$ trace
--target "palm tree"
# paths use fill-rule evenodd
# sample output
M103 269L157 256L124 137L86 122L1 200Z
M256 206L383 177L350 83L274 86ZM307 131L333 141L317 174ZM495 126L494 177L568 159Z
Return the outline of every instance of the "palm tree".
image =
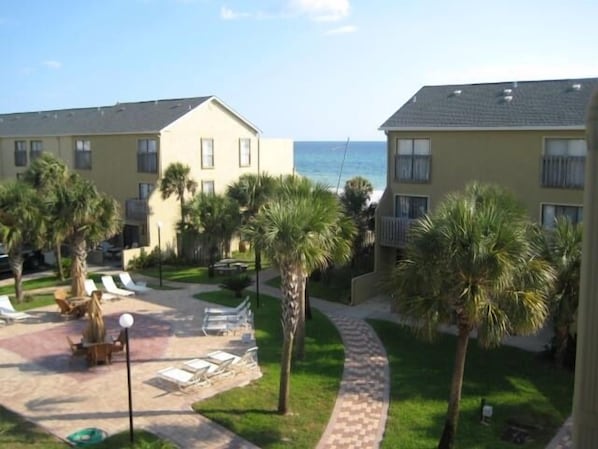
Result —
M243 224L247 224L253 219L260 209L268 200L273 194L276 184L276 179L264 173L260 174L245 174L240 177L238 181L228 187L226 195L235 200L240 205L243 216ZM261 253L259 247L253 247L255 258L254 258L257 305L258 309L260 304L259 280L259 276L261 269Z
M70 243L72 252L71 283L71 295L80 296L84 294L84 283L86 276L86 269L87 247L88 243L94 245L116 234L121 228L121 222L118 204L114 199L98 191L92 182L82 178L76 174L71 174L67 183L57 188L54 200L54 207L56 211L56 223L58 227L65 230L66 241Z
M189 227L196 232L201 235L208 249L209 265L209 276L214 277L213 266L217 255L223 248L226 252L235 231L239 229L241 218L239 211L239 206L236 202L225 196L212 194L200 193L186 206L186 212L189 217Z
M353 236L352 224L344 216L340 203L331 192L295 177L290 176L280 179L280 185L276 197L269 201L258 213L255 218L244 230L254 245L260 248L279 269L281 274L282 308L283 343L278 408L279 413L286 414L288 409L291 358L295 334L300 318L306 278L313 269L326 267L334 260L350 254L350 241ZM324 197L323 192L327 192L335 201Z
M389 288L397 302L398 312L410 321L415 331L428 338L432 337L440 324L456 324L457 344L447 412L443 432L438 445L439 449L453 448L457 427L461 392L468 341L472 331L477 331L478 342L486 347L500 344L503 337L512 333L525 334L533 333L542 326L548 313L547 298L555 276L548 263L538 258L539 248L530 237L532 225L527 221L523 210L511 195L497 187L472 184L461 194L450 194L433 214L425 216L413 225L406 250L406 258L399 263L389 278Z
M170 164L165 171L164 176L160 182L160 191L163 199L165 200L174 194L180 203L181 222L184 229L185 217L185 202L184 197L186 192L194 194L197 188L197 183L190 176L190 167L179 162L175 162Z
M564 364L567 351L575 343L571 333L571 328L576 319L579 297L580 273L582 249L582 224L574 224L567 218L559 217L556 221L554 229L545 231L544 238L545 256L556 271L556 279L551 297L551 310L554 328L554 353L555 361L560 365Z
M360 176L356 176L346 181L343 193L341 195L341 201L350 217L354 220L358 232L353 245L353 255L352 264L354 264L355 259L362 250L365 239L366 233L370 227L371 216L374 211L369 205L370 199L373 192L373 186L368 180Z
M25 244L32 245L37 248L41 242L45 227L44 215L41 200L36 191L29 185L21 181L14 181L0 185L0 239L4 244L9 260L9 264L14 277L16 299L19 303L23 300L22 275L24 258L23 251Z
M56 215L52 199L58 186L63 186L69 181L69 170L65 163L49 153L42 153L42 155L34 160L24 174L23 180L33 186L44 199L45 215L52 224L46 228L48 234L47 240L53 243L59 277L61 281L65 279L62 264L61 246L65 238L66 228L59 228L59 223L51 218Z

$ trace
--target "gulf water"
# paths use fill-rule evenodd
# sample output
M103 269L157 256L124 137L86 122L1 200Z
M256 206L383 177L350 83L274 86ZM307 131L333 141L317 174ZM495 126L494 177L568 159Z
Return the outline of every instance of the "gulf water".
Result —
M326 185L332 189L336 189L338 185L341 192L347 180L357 176L362 176L371 183L375 191L372 196L372 200L378 199L386 185L387 162L386 153L386 142L381 141L318 141L296 141L294 145L294 163L296 172L312 180Z

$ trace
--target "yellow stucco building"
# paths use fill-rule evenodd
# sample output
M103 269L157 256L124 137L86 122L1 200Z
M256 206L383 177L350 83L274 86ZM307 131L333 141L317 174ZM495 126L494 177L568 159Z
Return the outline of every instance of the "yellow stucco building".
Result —
M165 170L172 162L180 162L191 167L191 176L198 184L200 191L221 193L242 174L249 173L289 174L293 172L293 142L288 139L263 139L258 128L215 96L122 103L111 106L20 113L0 114L0 180L17 179L27 168L33 159L43 152L49 152L63 160L69 168L95 183L100 190L116 198L122 207L124 225L121 240L123 247L147 246L156 247L158 239L158 223L161 223L161 239L163 247L176 248L175 225L180 218L180 209L175 196L162 201L158 186Z
M394 266L405 243L410 223L436 207L449 192L461 190L471 181L492 182L508 188L522 201L532 219L548 227L553 225L555 217L567 214L575 223L583 219L583 190L587 147L585 139L585 114L592 92L598 85L597 78L434 86L424 86L380 126L387 136L387 184L376 213L375 272L353 281L353 302L359 302L376 292L380 275Z

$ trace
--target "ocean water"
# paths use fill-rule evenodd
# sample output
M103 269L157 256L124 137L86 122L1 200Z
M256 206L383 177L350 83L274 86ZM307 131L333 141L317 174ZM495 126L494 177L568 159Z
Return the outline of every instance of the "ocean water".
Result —
M346 181L356 176L362 176L371 182L375 190L371 200L377 200L385 188L386 184L387 163L386 152L386 141L357 141L353 142L339 141L296 141L294 145L294 157L295 171L313 181L322 183L335 190L339 185L339 191L343 190Z

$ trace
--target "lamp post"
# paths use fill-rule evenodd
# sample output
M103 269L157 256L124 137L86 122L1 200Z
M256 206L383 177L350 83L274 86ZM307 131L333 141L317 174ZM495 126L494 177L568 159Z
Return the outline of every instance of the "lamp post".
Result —
M159 280L159 284L161 288L163 286L162 273L162 263L161 242L161 230L162 224L159 220L157 224L158 232L158 249L159 249L158 254Z
M132 445L134 443L133 426L132 399L131 379L130 364L130 359L129 340L128 329L134 324L134 319L132 315L128 313L125 313L120 316L119 321L120 326L124 329L125 335L126 356L127 374L128 395L129 417L129 421L130 441Z

